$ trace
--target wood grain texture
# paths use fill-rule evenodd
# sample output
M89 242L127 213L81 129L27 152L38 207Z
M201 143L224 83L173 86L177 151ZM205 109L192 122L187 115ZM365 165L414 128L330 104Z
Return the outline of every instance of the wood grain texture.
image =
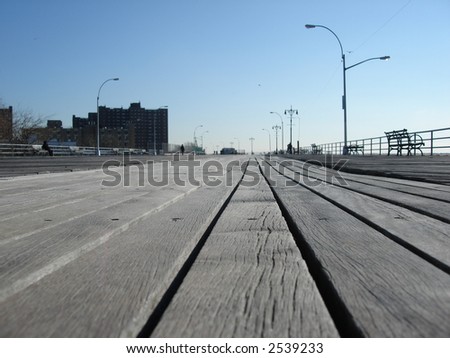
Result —
M280 182L275 188L276 192L303 238L314 253L329 281L350 312L356 324L366 337L448 337L450 333L450 322L448 318L450 310L450 279L448 275L337 207L303 187L283 187L281 183L285 182L285 178L277 177Z
M282 214L270 190L252 160L243 181L211 231L211 226L242 174L240 165L227 165L232 159L248 160L248 156L214 158L222 165L219 175L231 174L231 185L207 186L180 186L172 181L176 174L186 179L188 168L182 165L165 174L156 166L156 176L166 175L172 180L166 187L139 186L137 167L131 168L130 187L101 187L105 174L100 170L38 175L0 180L0 337L135 337L161 302L167 302L167 308L152 335L157 337L335 337L342 331L342 324L351 323L366 337L450 337L450 280L448 274L424 259L409 246L400 246L392 237L397 237L442 263L449 264L448 204L449 186L426 182L413 182L402 179L343 173L355 191L329 185L307 188L285 185L287 180L272 172L275 192L284 209ZM425 158L390 160L359 158L350 165L363 172L378 174L381 168L403 177L412 176L445 182L448 161ZM207 239L192 267L186 269L185 262L203 238ZM335 306L330 305L330 298L338 300L348 313L341 322ZM329 179L323 169L310 167L311 178ZM42 162L48 169L53 163L63 171L64 161L52 162L51 158ZM171 302L164 296L175 283L178 289ZM26 166L32 164L29 158L16 168L22 172L31 172ZM193 168L198 178L210 171L200 166ZM416 204L424 213L408 210ZM323 284L335 290L328 296ZM184 281L174 280L185 270ZM302 165L294 161L293 170L299 170ZM91 164L98 167L99 162L96 158ZM441 215L443 220L430 217Z
M404 179L394 179L361 175L347 173L341 170L339 172L340 176L348 182L353 182L370 185L395 191L412 194L442 201L450 202L450 188L445 185L425 183ZM324 174L327 172L330 174L337 172L332 169L320 167L313 167L307 166L312 169L312 172ZM297 162L293 162L294 166L298 166Z
M251 188L240 187L214 228L198 257L155 330L152 337L334 337L338 334L314 282L311 277L291 234L266 183L261 181L257 187ZM250 193L255 195L255 201L251 200Z
M344 171L358 174L379 176L383 177L400 178L417 181L442 184L447 186L450 185L450 158L448 155L438 156L398 156L388 156L384 155L364 156L319 155L303 155L294 157L303 161L313 160L321 162L332 168L339 160L346 160L347 163L343 169Z
M308 168L307 181L304 183L313 187L318 186L317 179L374 197L401 206L416 210L420 212L429 214L432 217L450 224L450 202L444 202L399 191L384 187L364 183L363 175L360 181L351 181L339 183L335 176L335 172L331 170L325 171L313 168ZM283 172L289 171L289 166L295 170L295 165L291 166L289 162L284 162L286 167ZM300 174L305 173L301 170Z
M7 296L0 304L2 323L0 330L0 337L129 337L136 336L206 229L210 221L216 214L233 188L224 186L213 188L202 186L174 204L134 222L130 222L99 245L84 252L80 251L77 257L62 264L14 294ZM98 223L93 222L89 227L78 226L79 240L96 241L103 231L92 233ZM121 207L122 217L133 214L134 209L138 212L145 207L145 200L142 206L137 202ZM64 247L60 247L59 253L46 265L50 268L60 260ZM22 269L29 270L31 277L36 270L30 263ZM147 202L147 208L154 204L153 199ZM6 277L15 276L12 270ZM76 241L74 236L66 244Z
M450 268L450 225L440 221L396 205L351 191L345 189L339 186L325 185L310 186L309 189L340 205L355 215L362 218L382 231L392 234L393 236L414 247ZM296 179L294 173L286 170L284 172L289 178ZM403 185L410 184L403 180ZM363 176L360 180L366 180ZM299 182L304 182L301 178Z

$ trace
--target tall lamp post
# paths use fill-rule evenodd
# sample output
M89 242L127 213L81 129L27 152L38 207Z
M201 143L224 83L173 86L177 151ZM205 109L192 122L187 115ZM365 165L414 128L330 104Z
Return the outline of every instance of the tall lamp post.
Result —
M267 131L269 136L269 155L271 152L271 135L269 130L264 128L261 130L266 131Z
M386 60L390 59L390 56L375 57L371 58L365 60L348 67L346 67L345 59L345 55L344 53L342 44L338 36L331 29L327 27L322 25L306 24L305 26L307 29L322 28L326 29L334 35L338 42L340 47L343 67L343 88L342 107L344 111L344 144L343 153L344 155L348 154L347 137L347 112L346 89L346 71L349 69L368 61L375 60Z
M292 109L292 104L291 107L289 110L285 110L284 114L286 115L289 114L290 116L290 153L288 154L292 154L292 150L293 146L292 141L292 120L293 114L299 115L298 114L298 110L294 109Z
M254 153L253 150L253 143L255 139L255 138L252 137L250 138L249 139L251 143L251 155L255 154Z
M96 138L97 146L97 155L99 156L101 155L100 150L100 128L99 124L100 120L99 109L99 101L100 93L102 88L107 82L112 81L117 81L120 79L118 78L112 78L105 80L101 85L98 91L97 100L97 123L96 130L97 134Z
M274 114L278 115L281 121L281 130L282 132L281 137L282 145L281 143L282 147L282 150L284 150L284 128L283 119L281 115L282 114L280 114L276 112L270 112L270 114Z
M277 125L276 125L271 128L274 130L275 130L276 140L276 154L278 154L278 130L282 128L281 127Z

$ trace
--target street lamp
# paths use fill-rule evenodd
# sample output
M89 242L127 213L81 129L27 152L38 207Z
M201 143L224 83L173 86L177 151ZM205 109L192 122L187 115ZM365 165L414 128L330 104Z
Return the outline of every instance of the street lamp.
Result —
M96 128L97 136L96 140L97 142L97 155L99 156L101 155L100 150L100 128L99 124L100 120L99 111L99 101L100 93L102 88L107 82L112 81L117 81L120 79L118 78L112 78L108 79L102 83L98 91L97 100L97 124Z
M279 113L275 112L270 112L270 114L275 114L279 116L281 121L281 127L282 133L281 137L282 141L282 150L284 150L284 128L283 119L281 115Z
M254 153L253 150L253 143L255 139L255 138L252 137L250 138L249 139L251 143L251 155L255 154Z
M203 127L203 125L198 125L194 130L194 147L195 145L194 153L196 153L197 146L197 142L196 131L197 129Z
M278 130L282 128L281 127L277 125L276 125L271 128L274 130L275 130L276 138L276 154L278 154Z
M298 114L298 110L294 109L292 109L292 104L291 107L289 110L285 110L284 114L286 115L289 114L290 116L290 139L289 154L292 154L292 150L293 146L292 141L292 118L293 114L299 115Z
M269 155L271 152L271 138L270 131L267 129L264 128L261 130L266 131L267 131L269 136Z
M343 66L343 90L342 105L344 112L344 144L343 153L344 155L348 154L347 139L347 118L346 83L346 71L349 69L368 61L375 60L386 60L390 59L390 56L375 57L364 60L346 68L345 61L345 56L342 44L338 36L329 28L325 26L321 25L306 24L305 26L307 29L322 28L326 29L334 35L338 42L340 47Z

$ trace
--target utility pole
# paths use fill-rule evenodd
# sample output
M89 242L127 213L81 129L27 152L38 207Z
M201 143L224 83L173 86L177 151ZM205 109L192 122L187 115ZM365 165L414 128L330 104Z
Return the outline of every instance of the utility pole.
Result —
M253 141L256 139L252 137L248 139L251 141L251 155L253 155L254 154L253 149Z
M298 115L298 110L296 109L292 109L292 105L291 104L291 108L287 110L286 109L284 113L285 115L289 114L290 116L290 144L289 149L290 147L289 154L292 154L292 147L293 149L292 142L292 117L294 114Z
M282 128L281 127L277 125L276 125L271 128L274 130L275 130L276 138L276 154L278 154L278 130Z
M281 140L282 150L284 150L284 128L283 119L281 115L277 112L270 112L270 114L275 114L280 118L281 122Z

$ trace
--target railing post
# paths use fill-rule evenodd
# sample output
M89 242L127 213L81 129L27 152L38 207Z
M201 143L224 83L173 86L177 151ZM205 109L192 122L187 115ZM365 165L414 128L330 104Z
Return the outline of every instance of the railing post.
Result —
M433 136L434 132L435 131L431 130L431 134L430 141L431 141L430 145L431 149L430 147L430 152L431 154L429 155L433 156L433 144L434 146L433 140Z
M379 155L383 154L381 153L382 151L381 149L382 145L382 137L379 137Z

